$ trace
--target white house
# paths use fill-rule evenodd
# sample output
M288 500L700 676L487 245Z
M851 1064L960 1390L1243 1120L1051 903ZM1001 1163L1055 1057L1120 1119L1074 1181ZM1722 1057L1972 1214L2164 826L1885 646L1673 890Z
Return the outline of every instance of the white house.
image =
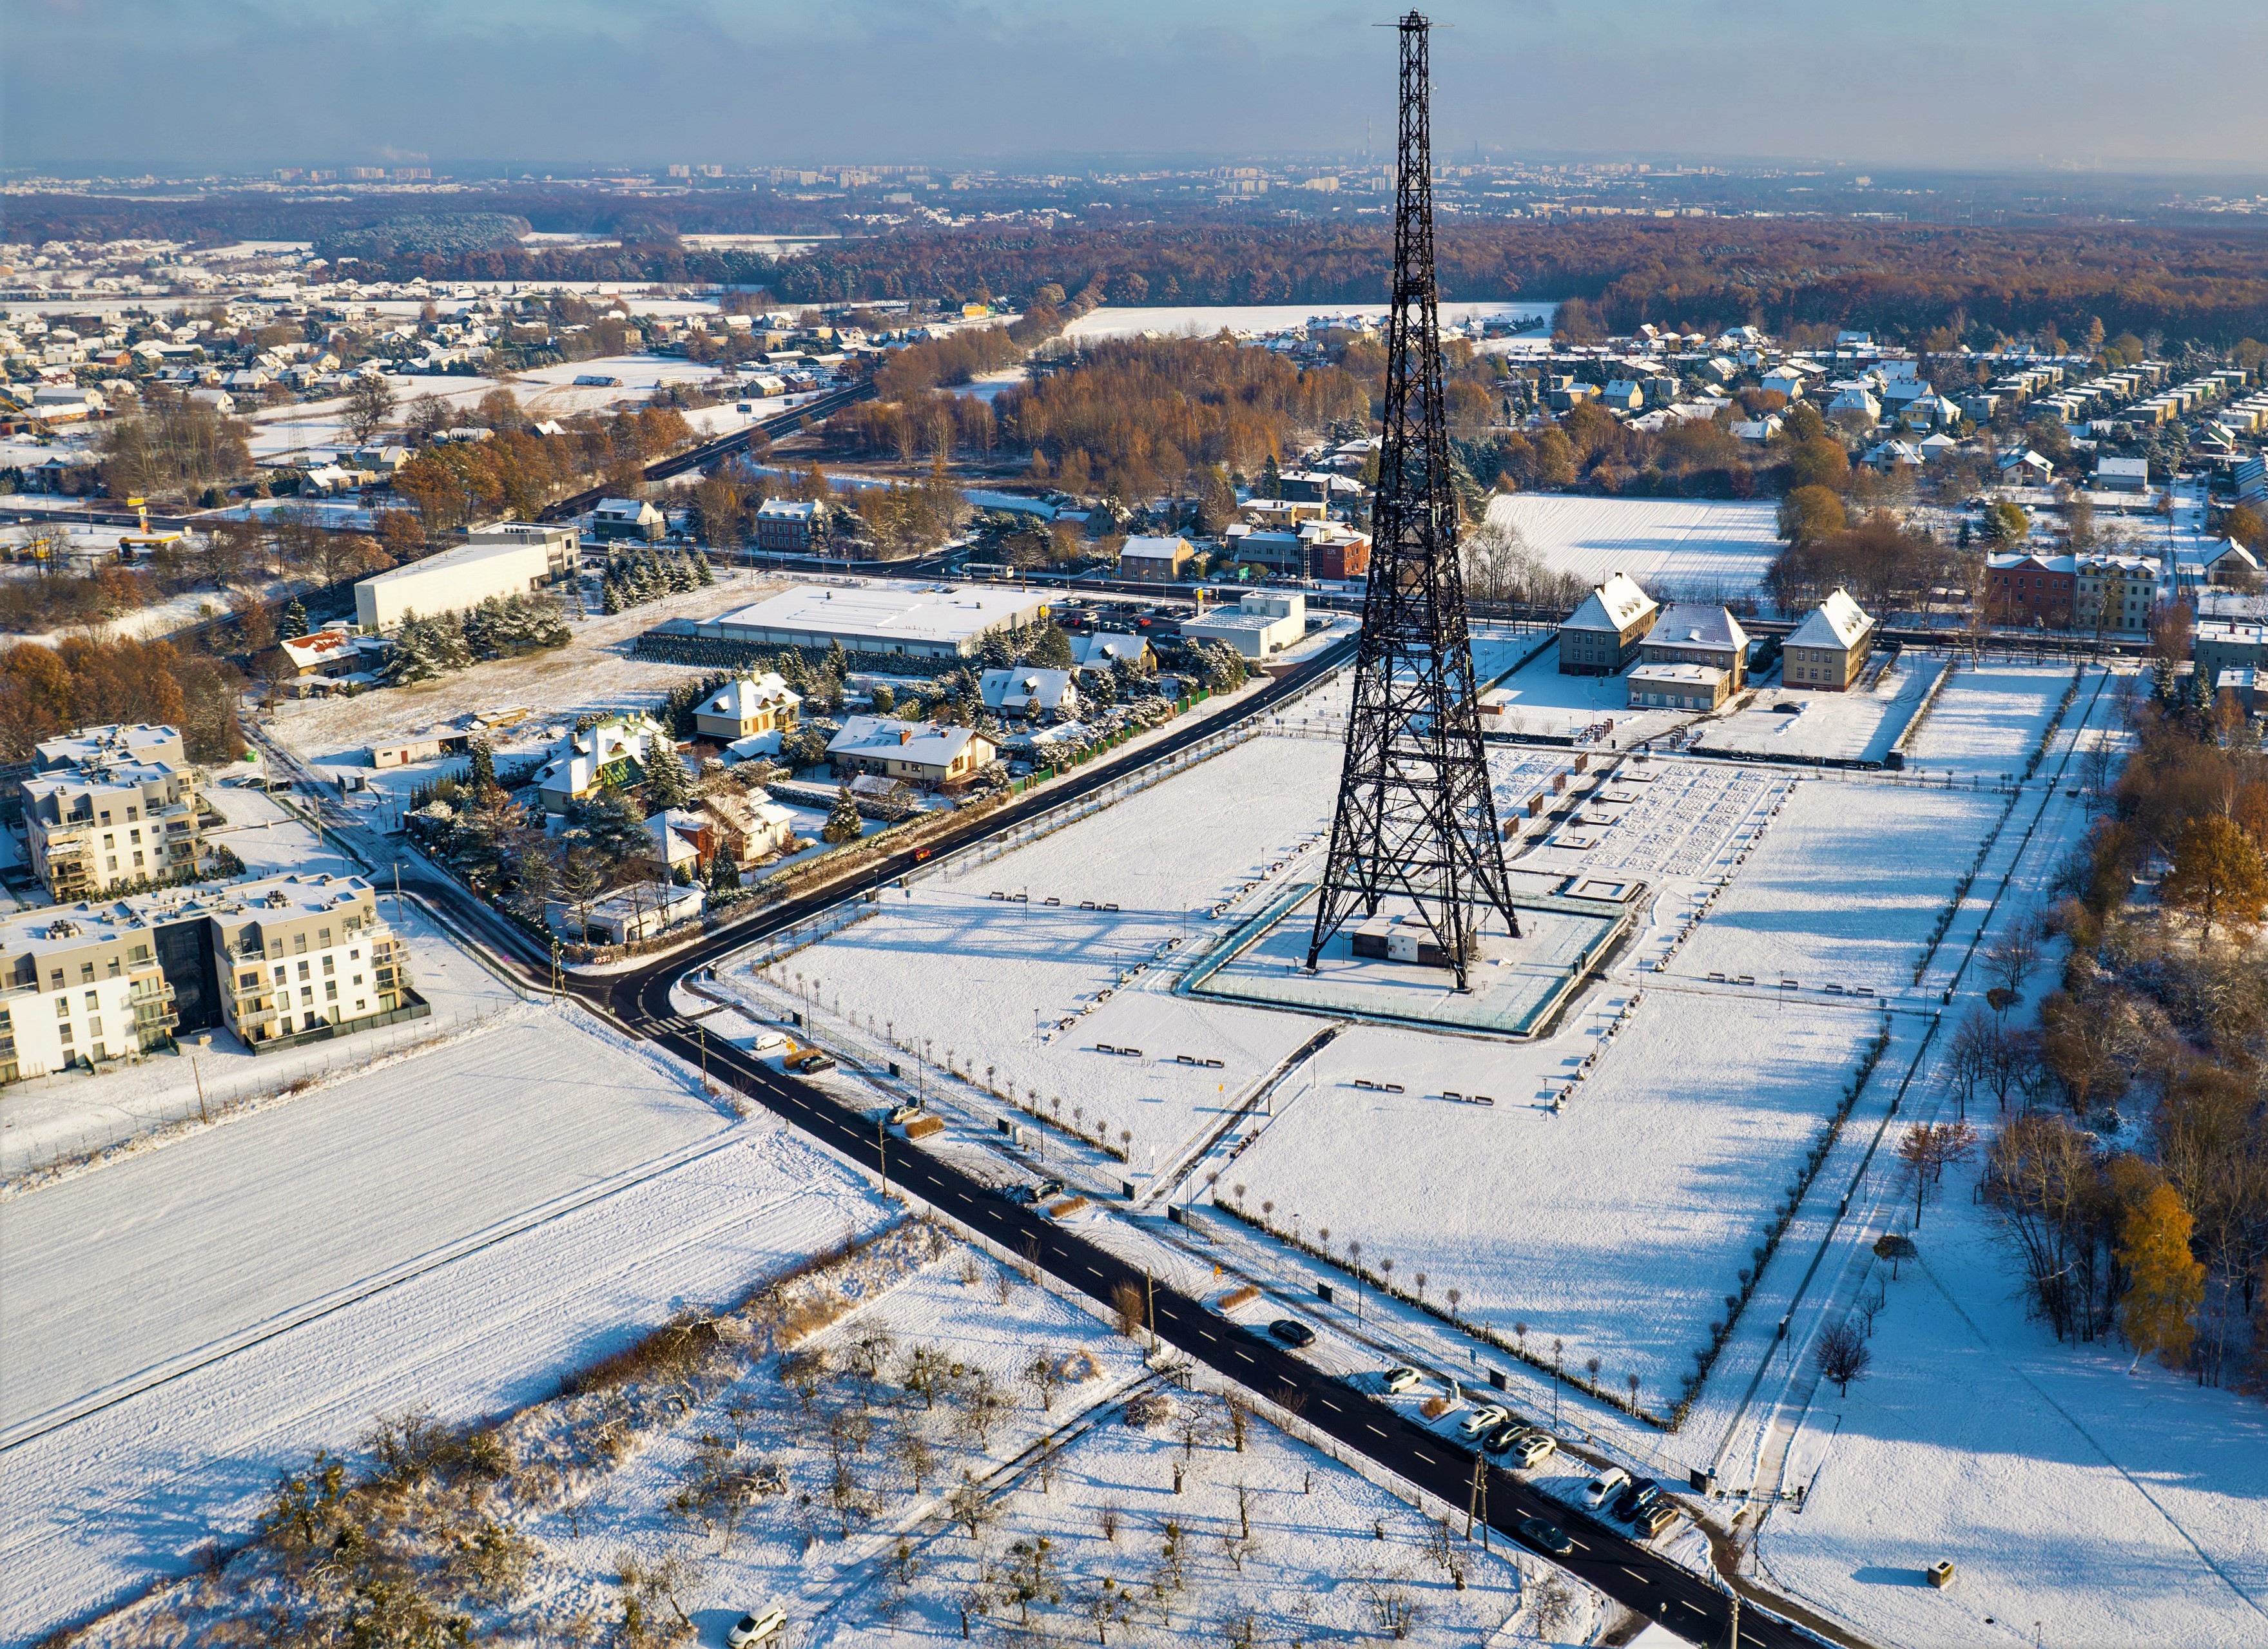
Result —
M1082 666L1107 666L1123 659L1146 671L1152 663L1152 651L1146 640L1136 634L1103 631L1095 631L1071 637L1075 661Z
M2104 456L2098 459L2095 470L2096 487L2108 490L2146 492L2149 487L2147 460Z
M1849 411L1862 413L1869 423L1879 422L1881 411L1881 403L1871 391L1854 384L1840 389L1829 403L1828 410L1830 414Z
M625 887L591 908L584 935L589 942L621 945L652 938L698 916L705 905L705 894L700 887L680 887L666 882L640 882Z
M538 772L536 782L546 811L563 813L571 802L588 798L609 783L624 789L643 781L644 764L655 740L669 739L666 729L643 713L610 718L570 734L556 756Z
M980 678L980 690L986 708L1002 714L1029 718L1038 715L1075 715L1080 699L1071 671L1018 666L984 671Z
M964 782L993 760L997 748L989 739L965 727L867 716L850 716L828 747L829 761L837 775L873 774L935 787Z

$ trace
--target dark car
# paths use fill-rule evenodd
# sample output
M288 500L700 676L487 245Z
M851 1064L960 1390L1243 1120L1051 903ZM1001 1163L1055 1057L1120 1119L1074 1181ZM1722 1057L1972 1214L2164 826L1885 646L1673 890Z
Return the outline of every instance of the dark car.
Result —
M1013 1204L1028 1204L1036 1200L1032 1188L1023 1185L1004 1184L992 1187L990 1194L998 1198Z
M1502 1454L1509 1448L1530 1429L1522 1422L1508 1421L1492 1430L1483 1440L1482 1447L1490 1454Z
M1063 1195L1065 1189L1064 1182L1059 1179L1051 1177L1043 1180L1032 1189L1032 1200L1035 1202L1047 1200Z
M1624 1489L1614 1503L1612 1509L1615 1516L1626 1521L1632 1520L1642 1508L1660 1498L1660 1491L1653 1484L1634 1482Z
M1269 1332L1275 1337L1292 1346L1304 1347L1313 1344L1316 1338L1314 1330L1303 1322L1289 1318L1270 1322Z
M1517 1530L1521 1538L1540 1550L1556 1556L1563 1556L1573 1550L1573 1543L1566 1533L1558 1527L1539 1518L1530 1518L1521 1520Z
M787 1068L801 1074L814 1074L836 1068L836 1062L829 1056L817 1049L809 1049L786 1061Z

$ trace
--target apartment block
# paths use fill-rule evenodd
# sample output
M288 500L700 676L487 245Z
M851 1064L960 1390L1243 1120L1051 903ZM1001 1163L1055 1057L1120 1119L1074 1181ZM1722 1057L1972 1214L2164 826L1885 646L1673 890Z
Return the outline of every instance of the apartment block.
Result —
M59 903L90 898L195 875L202 852L195 770L187 761L177 729L145 725L95 727L35 747L35 776L22 781L27 847L34 872Z

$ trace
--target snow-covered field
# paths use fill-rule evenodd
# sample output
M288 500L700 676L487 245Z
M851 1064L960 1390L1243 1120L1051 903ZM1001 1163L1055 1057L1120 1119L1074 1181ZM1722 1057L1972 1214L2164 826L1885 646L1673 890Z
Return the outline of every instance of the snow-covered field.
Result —
M1074 320L1064 331L1068 338L1086 341L1139 335L1152 332L1169 336L1191 335L1210 336L1225 328L1236 332L1269 333L1302 327L1315 316L1365 314L1381 320L1389 309L1385 303L1135 307L1103 306ZM1512 315L1541 315L1547 326L1557 305L1548 302L1461 302L1441 303L1439 316L1445 329L1471 320Z
M1773 1199L1825 1123L1877 1021L1860 1011L1798 1012L1747 995L1651 987L1609 1045L1604 1031L1632 993L1618 983L1594 994L1553 1039L1522 1047L1366 1027L1349 1028L1282 1086L1277 1116L1220 1179L1224 1196L1241 1185L1248 1209L1272 1200L1279 1225L1296 1218L1310 1240L1328 1227L1335 1249L1359 1240L1366 1267L1390 1256L1403 1285L1423 1274L1432 1298L1460 1290L1459 1313L1509 1336L1525 1321L1528 1349L1548 1356L1553 1336L1565 1339L1568 1368L1596 1354L1609 1382L1638 1373L1646 1406L1666 1408L1760 1236ZM1557 1114L1549 1100L1595 1049L1599 1063ZM1355 1087L1356 1079L1403 1085L1398 1095ZM1488 1093L1487 1108L1442 1097Z
M1260 737L996 860L915 882L905 896L891 892L874 914L774 968L774 977L814 979L826 1011L819 1027L929 1047L932 1062L994 1069L993 1084L1079 1108L1082 1131L1130 1132L1136 1167L1170 1161L1180 1148L1218 1124L1239 1096L1315 1030L1305 1018L1174 997L1163 965L1120 985L1121 970L1151 959L1169 940L1200 938L1249 914L1246 906L1217 921L1209 909L1328 824L1342 750L1328 740ZM1176 1064L1180 1054L1222 1061L1217 1069ZM1028 902L1003 903L993 893L1028 894ZM1099 1052L1100 1044L1141 1050L1136 1055Z
M1908 768L1934 774L1950 772L1956 781L1995 782L2005 774L2021 774L2073 681L2073 669L2067 666L1987 663L1978 669L1960 665L1937 696L1908 750Z
M1690 977L1751 975L1769 987L1792 977L1808 993L1830 984L1869 988L1882 997L1905 992L1940 913L2006 804L1999 794L1823 777L1796 781L1738 874L1670 965L1672 973Z
M1702 751L1752 753L1769 757L1883 760L1905 728L1942 666L1942 656L1908 651L1867 691L1824 692L1776 681L1760 688L1745 709L1719 718L1707 727L1697 746Z
M1524 543L1548 566L1572 573L1587 585L1598 585L1619 571L1639 581L1659 598L1719 600L1757 594L1764 574L1779 550L1774 506L1767 502L1643 499L1523 494L1495 497L1490 504L1489 520L1516 529Z
M1790 1461L1789 1480L1808 1489L1801 1509L1777 1509L1762 1533L1763 1572L1771 1580L1883 1644L1990 1649L2039 1639L2049 1645L2257 1645L2268 1639L2268 1419L2257 1397L2200 1388L2182 1373L2141 1364L2118 1345L2058 1345L2044 1324L2025 1319L2007 1242L1992 1213L1964 1195L1974 1169L1951 1175L1916 1233L1923 1260L1890 1284L1872 1343L1872 1370L1843 1397L1823 1384ZM1944 1558L1958 1565L1954 1586L1933 1589L1922 1572Z
M7 1465L0 1506L0 1642L26 1643L161 1572L181 1572L199 1542L245 1530L278 1469L318 1447L351 1447L374 1412L419 1403L459 1419L544 1396L560 1371L602 1355L682 1306L719 1302L786 1262L881 1218L856 1178L767 1121L739 1124L701 1097L697 1077L568 1011L524 1010L505 1026L0 1204L0 1427Z

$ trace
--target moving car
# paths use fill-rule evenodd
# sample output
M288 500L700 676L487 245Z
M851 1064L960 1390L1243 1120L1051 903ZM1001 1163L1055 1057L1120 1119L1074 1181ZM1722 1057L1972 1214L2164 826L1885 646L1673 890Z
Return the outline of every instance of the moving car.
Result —
M900 1126L913 1120L924 1114L924 1108L919 1101L901 1104L892 1108L887 1115L888 1123Z
M1600 1507L1631 1482L1630 1474L1619 1466L1609 1468L1594 1479L1585 1490L1586 1504L1594 1508Z
M1521 1520L1518 1527L1518 1532L1521 1538L1540 1550L1555 1556L1563 1556L1573 1550L1573 1542L1563 1529L1542 1519L1531 1517Z
M1314 1330L1306 1324L1296 1320L1282 1319L1270 1323L1269 1332L1274 1336L1292 1346L1304 1347L1313 1344L1316 1337Z
M1407 1366L1397 1366L1388 1370L1383 1376L1382 1384L1386 1391L1396 1394L1409 1390L1418 1385L1422 1378L1419 1370Z
M774 1606L756 1613L746 1614L728 1631L725 1640L729 1649L753 1649L756 1646L777 1641L782 1637L786 1619L784 1609Z

